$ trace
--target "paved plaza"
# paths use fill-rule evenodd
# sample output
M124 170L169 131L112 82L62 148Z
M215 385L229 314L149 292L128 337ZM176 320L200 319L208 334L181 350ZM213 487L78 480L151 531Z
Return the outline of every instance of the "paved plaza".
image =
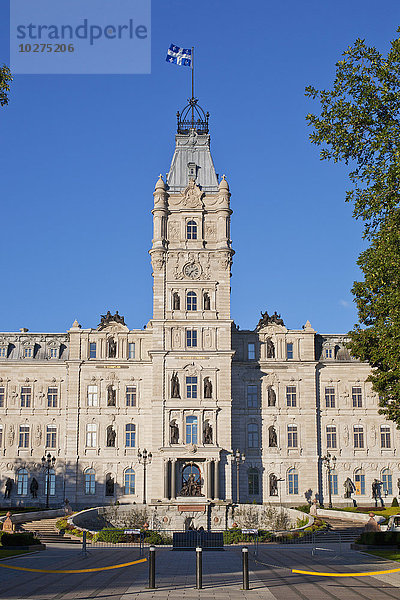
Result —
M399 563L389 562L349 550L348 546L331 545L311 556L311 546L302 545L281 547L266 545L260 547L256 558L250 553L250 591L241 590L241 549L236 547L219 552L203 552L203 590L195 590L195 552L174 552L169 549L157 549L156 574L157 590L148 589L148 562L116 570L79 574L49 574L22 572L0 568L0 599L83 600L94 598L101 600L186 600L293 600L359 600L381 600L400 599L400 573L373 577L331 578L291 574L290 568L295 568L307 570L331 571L335 573L381 570L400 567ZM86 559L82 557L79 546L57 544L50 545L46 551L6 560L4 564L43 569L69 569L92 568L127 562L140 558L138 549L94 549Z

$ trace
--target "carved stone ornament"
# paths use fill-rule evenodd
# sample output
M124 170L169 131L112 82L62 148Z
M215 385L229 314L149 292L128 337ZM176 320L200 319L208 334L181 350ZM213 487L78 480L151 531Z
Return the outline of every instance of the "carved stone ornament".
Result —
M35 438L35 445L39 447L41 445L42 437L42 429L41 425L38 424L36 427Z
M202 200L203 193L200 189L196 184L194 180L190 180L188 185L183 193L183 202L182 200L183 205L189 208L202 208L203 204L201 198Z
M152 266L154 271L159 271L163 268L165 261L165 259L164 252L153 252L151 256L151 260Z
M187 451L192 454L195 454L197 451L197 446L194 444L190 444L186 446Z
M13 445L14 441L15 433L15 429L13 424L12 423L9 427L8 432L8 442L10 446Z

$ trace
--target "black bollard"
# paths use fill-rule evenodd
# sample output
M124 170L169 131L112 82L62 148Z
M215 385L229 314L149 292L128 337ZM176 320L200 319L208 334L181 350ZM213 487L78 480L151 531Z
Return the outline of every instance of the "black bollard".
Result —
M202 589L202 548L200 547L196 547L196 589Z
M243 590L249 590L249 580L248 559L248 548L243 546L242 550L242 554L243 576Z
M155 589L155 547L150 545L149 550L149 559L148 557L149 563L149 588L151 589Z
M83 558L87 558L88 555L87 550L87 532L85 531L83 531L82 540L82 552Z

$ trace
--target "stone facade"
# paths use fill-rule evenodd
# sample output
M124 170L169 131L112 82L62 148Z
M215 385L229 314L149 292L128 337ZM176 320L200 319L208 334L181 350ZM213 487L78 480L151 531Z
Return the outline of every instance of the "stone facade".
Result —
M49 488L50 505L58 505L67 497L74 507L99 505L117 501L123 503L146 502L237 502L238 472L240 501L272 502L295 506L317 497L328 500L327 470L322 459L328 453L337 458L332 477L332 498L335 504L345 504L343 483L348 476L355 484L357 502L371 505L372 479L383 481L389 502L396 493L400 462L395 458L400 436L394 425L377 414L378 399L367 382L369 367L351 358L345 346L345 336L316 334L308 320L301 330L288 330L279 315L263 315L255 330L240 331L230 316L230 279L233 254L230 237L230 190L224 175L219 183L211 157L209 134L195 126L189 132L177 134L174 157L165 183L160 175L155 187L153 212L154 232L150 251L154 282L153 317L144 330L130 330L119 315L105 314L97 327L83 329L76 320L67 333L42 334L26 331L0 334L0 474L3 490L7 480L14 482L3 504L44 504L46 493L41 457L48 453L57 457ZM138 457L138 447L152 453L144 489L145 467ZM244 457L238 466L233 457L237 448ZM39 484L36 498L30 486L34 477Z

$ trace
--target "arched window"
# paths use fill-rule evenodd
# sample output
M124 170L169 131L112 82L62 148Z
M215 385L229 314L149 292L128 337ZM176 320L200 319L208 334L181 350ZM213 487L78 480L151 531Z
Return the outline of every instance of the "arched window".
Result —
M336 472L334 471L336 470L331 470L330 474L330 478L331 490L332 495L338 495L338 477Z
M356 491L356 495L365 495L365 475L363 469L360 468L355 471L354 476L355 485Z
M257 424L251 423L250 423L247 428L248 434L248 447L251 448L259 448L259 433Z
M92 468L90 468L86 470L84 474L85 478L85 494L88 495L95 495L95 470Z
M128 447L135 447L136 428L135 424L131 423L127 423L125 427L125 439L126 441L125 446Z
M393 491L392 490L392 476L391 471L387 468L386 468L382 470L382 478L381 478L383 485L383 490L385 495L392 495Z
M45 494L47 497L47 486L49 480L49 494L50 496L54 496L56 492L55 486L56 482L55 472L54 469L50 469L48 476L46 471L45 478Z
M131 468L125 470L124 475L124 494L126 495L130 495L135 494L135 471Z
M187 222L186 233L186 237L189 241L191 239L196 240L197 238L197 225L195 221L191 220Z
M288 494L290 495L294 495L298 494L298 474L296 468L292 468L288 470L288 476L287 474L288 480L287 479L288 490Z
M17 471L17 494L20 495L27 495L28 491L28 473L27 469L23 468L22 468Z
M248 494L251 495L258 495L259 493L259 473L257 468L256 468L251 467L248 471Z
M195 292L191 291L187 293L186 300L186 310L189 311L197 311L197 296Z
M297 448L298 446L298 434L297 425L293 424L289 424L287 429L288 433L288 448Z

